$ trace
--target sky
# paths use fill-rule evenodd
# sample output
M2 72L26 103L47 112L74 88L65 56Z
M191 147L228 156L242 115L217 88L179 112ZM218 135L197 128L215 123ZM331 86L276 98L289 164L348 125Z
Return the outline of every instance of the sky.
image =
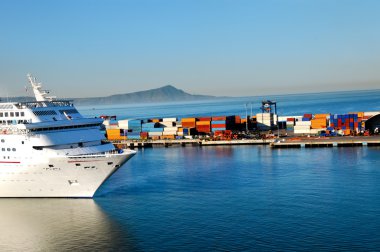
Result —
M220 96L246 96L350 90L380 89L380 1L376 0L180 0L66 0L62 1L40 0L0 0L0 97L26 95L26 74L31 73L58 97L93 97L146 90L167 85L172 85L189 93Z

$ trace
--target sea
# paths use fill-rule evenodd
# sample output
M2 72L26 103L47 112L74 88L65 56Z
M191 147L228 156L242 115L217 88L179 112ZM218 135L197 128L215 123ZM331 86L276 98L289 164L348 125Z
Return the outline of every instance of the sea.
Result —
M0 251L380 251L380 147L359 147L300 149L276 149L260 146L158 147L139 149L136 155L107 180L96 193L94 199L0 199ZM214 100L176 103L115 105L109 106L77 107L85 116L115 115L120 119L163 117L178 117L216 115L247 115L259 113L262 99L276 101L278 115L302 115L306 113L343 113L363 111L380 111L380 90L343 92L262 97L226 98Z

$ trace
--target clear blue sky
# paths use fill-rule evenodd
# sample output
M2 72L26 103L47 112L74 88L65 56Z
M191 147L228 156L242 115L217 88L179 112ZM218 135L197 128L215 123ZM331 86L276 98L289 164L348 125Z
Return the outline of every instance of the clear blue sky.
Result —
M380 0L228 0L72 0L0 0L0 96L25 95L26 73L31 72L59 97L92 97L145 90L170 84L193 94L243 96L273 94L380 88Z

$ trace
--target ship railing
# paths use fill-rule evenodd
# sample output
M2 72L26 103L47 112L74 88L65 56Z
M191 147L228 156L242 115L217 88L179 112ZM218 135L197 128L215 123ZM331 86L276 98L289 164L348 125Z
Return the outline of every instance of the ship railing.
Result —
M124 153L124 151L119 149L118 150L114 150L103 152L94 153L84 154L77 154L79 155L71 154L71 156L68 152L67 157L72 158L85 158L96 157L103 156L101 157L112 155L120 155Z

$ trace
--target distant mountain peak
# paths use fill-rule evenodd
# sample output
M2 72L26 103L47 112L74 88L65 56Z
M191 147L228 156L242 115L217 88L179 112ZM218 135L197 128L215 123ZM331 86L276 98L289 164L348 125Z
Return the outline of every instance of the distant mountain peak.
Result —
M113 95L105 97L89 98L81 98L75 99L75 103L80 105L99 104L107 105L112 104L140 103L163 102L189 101L196 100L201 100L217 98L213 96L195 95L190 94L169 84L159 88L136 92L132 93L120 94Z

